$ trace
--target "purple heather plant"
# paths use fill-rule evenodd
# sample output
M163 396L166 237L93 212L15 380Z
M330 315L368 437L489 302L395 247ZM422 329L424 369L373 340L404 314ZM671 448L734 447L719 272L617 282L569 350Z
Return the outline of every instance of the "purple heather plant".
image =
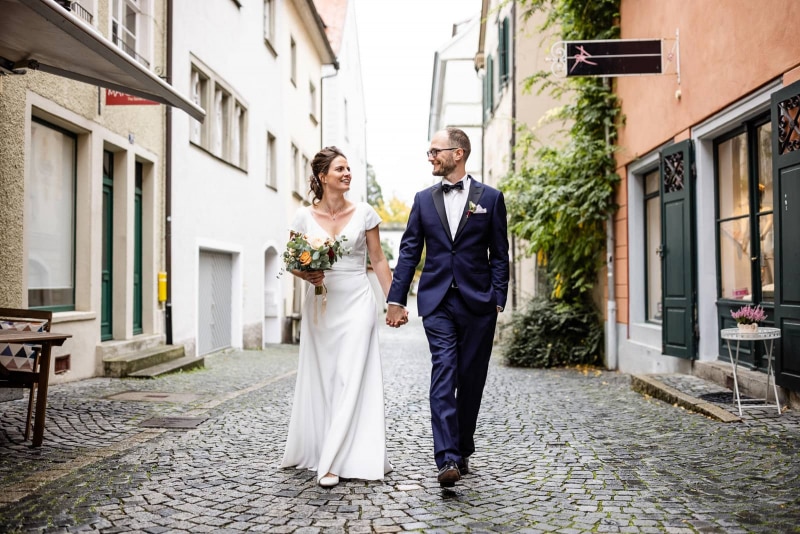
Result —
M742 307L735 311L731 311L732 318L736 320L737 323L746 324L758 323L766 320L767 316L766 313L761 306L754 306L748 305Z

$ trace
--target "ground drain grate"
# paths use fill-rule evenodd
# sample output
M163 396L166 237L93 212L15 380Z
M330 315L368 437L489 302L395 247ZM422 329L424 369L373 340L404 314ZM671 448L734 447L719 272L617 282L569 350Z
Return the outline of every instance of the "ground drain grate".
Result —
M729 404L733 404L735 401L733 394L733 392L713 392L715 393L710 393L699 395L699 399L709 402L716 403ZM741 399L744 400L750 399L751 398L744 395L741 395Z
M110 395L105 397L107 399L121 401L139 401L162 402L169 402L184 403L193 401L198 398L198 395L189 393L179 393L148 391L126 391L124 392Z
M197 427L209 418L193 417L155 417L142 422L139 426L143 427L154 428L181 429L192 429Z

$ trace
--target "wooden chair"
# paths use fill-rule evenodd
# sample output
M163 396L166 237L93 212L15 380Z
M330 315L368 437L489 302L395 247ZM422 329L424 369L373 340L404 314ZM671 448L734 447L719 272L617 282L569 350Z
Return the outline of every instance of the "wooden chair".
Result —
M38 380L39 366L39 356L41 352L41 346L27 344L23 345L0 343L0 388L24 388L29 390L29 399L24 438L27 442L30 435L35 393ZM0 308L0 329L45 331L50 332L52 321L52 311L6 308Z

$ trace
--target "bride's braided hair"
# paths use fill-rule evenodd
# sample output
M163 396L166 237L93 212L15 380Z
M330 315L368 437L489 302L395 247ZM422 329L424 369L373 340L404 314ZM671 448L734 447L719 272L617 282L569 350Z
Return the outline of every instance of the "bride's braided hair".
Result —
M310 192L313 196L312 203L315 205L321 201L324 193L322 182L319 176L327 173L333 160L339 156L346 158L340 149L334 146L330 146L324 148L317 153L311 162L312 175L309 178L309 184Z

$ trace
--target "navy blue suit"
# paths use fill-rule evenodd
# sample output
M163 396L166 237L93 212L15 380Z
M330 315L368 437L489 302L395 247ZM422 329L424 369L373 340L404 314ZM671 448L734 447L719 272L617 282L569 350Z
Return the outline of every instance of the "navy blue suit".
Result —
M447 220L441 183L416 193L400 248L400 253L387 301L406 305L409 289L424 247L426 258L417 293L418 314L422 317L431 352L432 364L430 403L436 464L441 468L448 461L460 461L474 452L474 432L491 354L497 318L497 306L505 307L509 280L509 266L506 209L502 192L472 179L458 229L453 239ZM469 214L470 204L476 208Z

